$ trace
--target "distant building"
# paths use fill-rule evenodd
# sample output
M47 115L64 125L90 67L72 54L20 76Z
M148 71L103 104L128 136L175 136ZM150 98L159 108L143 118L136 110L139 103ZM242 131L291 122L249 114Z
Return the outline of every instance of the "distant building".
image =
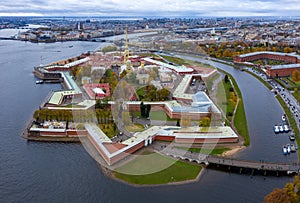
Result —
M283 65L267 66L266 69L266 74L267 76L272 78L277 77L282 77L291 76L292 72L295 70L300 70L300 56L294 53L287 53L275 52L264 51L260 52L255 52L241 55L237 56L234 57L234 62L240 64L245 64L249 62L249 61L253 61L263 59L268 59L272 60L283 61L290 64Z

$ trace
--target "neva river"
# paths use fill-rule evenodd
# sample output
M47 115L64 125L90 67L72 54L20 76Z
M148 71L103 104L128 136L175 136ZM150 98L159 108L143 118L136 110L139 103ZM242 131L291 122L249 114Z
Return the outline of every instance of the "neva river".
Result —
M98 165L89 155L80 144L45 143L35 142L28 142L20 136L27 122L49 92L62 88L57 84L50 84L36 85L32 71L34 66L47 63L77 55L84 52L93 50L104 45L90 42L71 42L48 44L36 44L17 41L0 41L0 91L1 95L0 104L1 109L0 118L1 127L0 140L0 202L184 202L262 202L265 195L272 191L274 187L283 187L286 182L292 178L280 177L269 177L240 175L210 170L206 170L198 182L184 185L137 188L113 180L103 175ZM246 159L280 161L292 161L297 158L295 154L285 158L281 152L281 146L289 141L287 137L281 135L275 136L272 132L272 125L279 122L283 112L273 95L255 79L245 73L229 69L239 80L245 101L246 108L252 145L238 156Z

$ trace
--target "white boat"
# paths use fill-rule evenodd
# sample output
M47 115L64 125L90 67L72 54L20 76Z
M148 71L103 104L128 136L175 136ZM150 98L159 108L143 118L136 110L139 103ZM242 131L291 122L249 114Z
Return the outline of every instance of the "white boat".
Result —
M286 145L287 151L288 155L291 151L291 147L290 144L288 144Z
M288 125L284 125L283 128L284 128L284 132L289 132L289 128Z
M279 133L279 126L277 125L274 126L274 131L275 133Z
M38 80L37 79L36 84L42 84L43 82L43 80Z
M284 129L282 125L279 126L279 131L280 133L284 132Z
M283 154L286 155L287 155L287 147L285 146L283 146L282 151L283 149Z
M292 152L296 152L296 148L294 144L292 144L290 145L291 151Z
M289 138L291 141L295 141L295 136L292 132L289 136Z

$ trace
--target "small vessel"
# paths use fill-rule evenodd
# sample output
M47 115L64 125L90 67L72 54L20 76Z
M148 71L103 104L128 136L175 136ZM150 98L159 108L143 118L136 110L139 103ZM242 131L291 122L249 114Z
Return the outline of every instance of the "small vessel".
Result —
M287 155L287 147L284 145L282 149L283 150L283 154L286 155Z
M289 138L291 141L295 141L295 136L292 132L289 136Z
M292 144L290 145L291 151L292 152L296 152L296 148L297 149L294 144Z
M284 132L284 129L282 125L279 126L279 131L280 133Z
M291 151L291 147L290 144L287 144L287 146L286 144L287 152L289 155Z
M279 133L279 126L277 125L274 126L274 131L275 133Z
M36 84L42 84L43 82L43 80L38 80L37 79Z

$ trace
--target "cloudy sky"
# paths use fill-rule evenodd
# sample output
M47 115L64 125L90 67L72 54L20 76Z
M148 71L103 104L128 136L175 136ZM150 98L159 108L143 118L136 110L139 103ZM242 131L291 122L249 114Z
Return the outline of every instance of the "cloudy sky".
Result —
M92 16L172 16L256 16L300 16L300 0L2 0L0 6L0 16Z

